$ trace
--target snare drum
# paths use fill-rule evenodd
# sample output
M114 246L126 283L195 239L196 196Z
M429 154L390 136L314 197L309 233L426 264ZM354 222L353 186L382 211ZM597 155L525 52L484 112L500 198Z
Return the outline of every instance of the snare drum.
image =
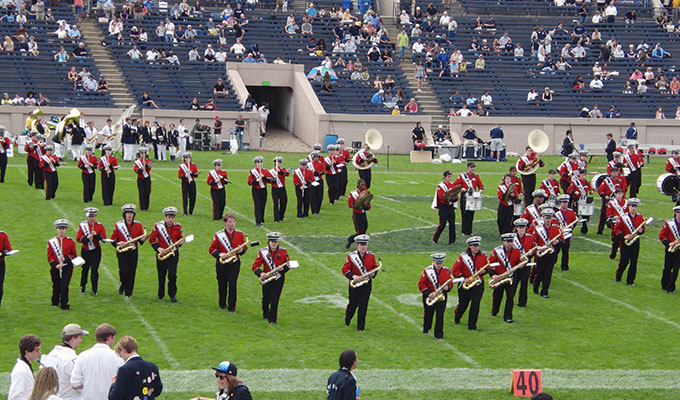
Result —
M476 191L470 196L466 196L466 202L465 207L466 211L481 211L482 209L482 197L481 192L477 191Z
M660 193L666 195L671 196L677 194L680 190L680 177L674 174L667 173L659 176L656 183L657 189Z
M594 215L594 206L593 202L588 203L587 200L583 199L585 200L579 200L578 203L578 212L579 216L590 216Z
M513 205L513 216L515 217L519 217L523 214L524 208L523 202L519 201L521 202L515 203Z
M591 183L592 186L595 191L597 191L608 175L606 174L597 174L592 178Z

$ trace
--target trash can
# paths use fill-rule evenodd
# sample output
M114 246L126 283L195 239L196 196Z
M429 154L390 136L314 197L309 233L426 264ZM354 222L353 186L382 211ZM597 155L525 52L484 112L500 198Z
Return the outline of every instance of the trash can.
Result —
M325 137L324 151L325 149L326 153L328 150L328 146L331 145L337 144L338 136L338 135L327 134Z

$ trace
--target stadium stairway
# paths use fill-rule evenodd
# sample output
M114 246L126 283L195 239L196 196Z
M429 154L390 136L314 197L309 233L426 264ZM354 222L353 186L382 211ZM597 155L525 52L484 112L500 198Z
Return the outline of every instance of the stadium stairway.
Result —
M117 107L126 107L137 103L128 87L127 83L122 73L109 50L102 45L104 38L96 20L92 19L81 20L80 27L84 40L91 51L94 60L98 68L104 76L108 83L110 96Z

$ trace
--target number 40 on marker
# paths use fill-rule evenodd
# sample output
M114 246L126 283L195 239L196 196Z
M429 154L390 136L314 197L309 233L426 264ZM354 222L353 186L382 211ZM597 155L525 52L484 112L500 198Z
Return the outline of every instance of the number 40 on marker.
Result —
M541 370L513 370L513 376L512 385L510 391L516 397L531 397L541 392L542 392L542 385Z

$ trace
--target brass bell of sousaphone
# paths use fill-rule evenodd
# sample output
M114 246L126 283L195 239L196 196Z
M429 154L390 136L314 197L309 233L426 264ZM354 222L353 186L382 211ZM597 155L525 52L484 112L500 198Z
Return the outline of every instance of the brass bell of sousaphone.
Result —
M371 128L366 131L365 136L365 143L371 150L375 151L381 148L383 143L383 139L381 133L377 129ZM363 164L359 164L356 159L356 156L353 160L353 164L356 169L361 170L365 170L371 168L373 161L374 155L368 152L364 161Z
M81 114L79 110L75 108L72 108L69 113L69 114L64 117L57 125L55 129L55 135L58 136L59 140L62 140L65 132L65 127L69 124L78 125L80 121Z
M527 139L529 147L535 152L539 154L544 152L548 149L549 145L549 137L543 130L536 129L529 132ZM540 163L538 158L535 160L529 163L522 170L519 166L520 158L517 162L516 167L518 171L521 175L527 175L535 173L538 168Z

